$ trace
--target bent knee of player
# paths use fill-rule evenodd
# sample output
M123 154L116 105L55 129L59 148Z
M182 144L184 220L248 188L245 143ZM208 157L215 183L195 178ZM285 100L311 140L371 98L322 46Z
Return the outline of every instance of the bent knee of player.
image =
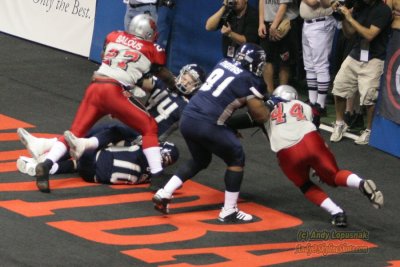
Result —
M227 166L234 166L243 167L245 164L245 155L243 149L238 147L231 153L229 158L225 159L225 164L226 162Z
M150 119L145 122L141 123L140 128L139 130L138 128L139 133L143 136L148 135L158 135L158 126L156 122L153 118L148 118Z

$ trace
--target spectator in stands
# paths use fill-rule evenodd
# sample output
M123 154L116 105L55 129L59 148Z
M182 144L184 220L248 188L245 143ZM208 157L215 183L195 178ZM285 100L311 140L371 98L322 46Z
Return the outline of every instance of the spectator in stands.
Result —
M332 14L337 21L337 26L333 43L333 48L330 61L331 63L331 80L333 80L339 70L341 65L344 60L348 55L353 47L353 43L355 39L354 36L350 38L346 38L343 33L342 28L342 24L343 16L336 11ZM360 107L359 100L360 97L357 91L353 96L346 99L346 107L345 111L344 118L345 123L349 126L348 131L351 132L359 132L364 129L364 115ZM351 0L349 1L345 1L345 5L351 5Z
M391 26L392 30L392 37L395 35L399 35L400 33L400 0L388 0L387 2L388 6L392 9L392 12L393 18ZM394 40L394 38L390 38L390 41Z
M158 22L157 21L158 17L157 10L157 4L158 0L124 0L124 2L127 6L125 15L124 19L124 23L125 31L127 31L131 22L132 18L139 14L148 14L153 17L154 21Z
M309 101L311 105L316 105L320 112L321 116L326 116L326 100L331 79L330 76L330 64L329 59L332 48L333 40L336 28L336 21L332 15L333 11L331 7L326 8L322 7L319 1L315 0L302 0L300 6L300 15L304 20L302 31L302 45L304 68L306 72L306 79L308 90Z
M166 48L168 44L168 40L170 32L171 23L169 20L169 12L163 12L161 15L159 8L164 7L171 9L175 6L175 0L124 0L127 6L125 15L124 20L124 24L125 30L128 30L129 24L133 17L139 14L147 14L153 17L154 20L157 24L159 35L157 42L161 47Z
M356 2L362 6L354 9L354 15L351 9L343 5L334 4L334 8L338 10L344 16L343 25L343 32L347 38L355 35L355 41L351 51L342 64L340 69L336 76L334 81L333 92L335 98L336 120L332 134L330 138L331 142L339 142L348 128L348 126L344 121L344 114L346 106L346 99L352 96L358 90L360 94L360 105L366 106L367 114L367 127L355 141L356 144L364 145L368 144L370 135L375 105L377 99L380 80L383 70L385 55L388 39L389 27L391 19L391 11L389 7L380 0L364 0ZM323 5L327 5L326 1L324 1Z
M291 65L296 63L298 56L298 35L299 31L296 20L299 15L299 8L297 2L293 0L287 0L271 1L259 0L259 19L258 34L260 38L260 44L268 54L267 55L267 63L264 69L264 79L267 85L267 91L271 94L275 87L274 80L275 65L279 68L279 85L288 84ZM291 28L287 35L281 38L277 29L283 19L289 19L291 23Z
M239 46L245 43L258 43L259 41L257 30L257 10L252 7L248 4L248 0L224 0L223 5L218 10L218 11L208 18L205 28L209 31L213 31L220 29L222 36L222 50L224 58L233 58Z

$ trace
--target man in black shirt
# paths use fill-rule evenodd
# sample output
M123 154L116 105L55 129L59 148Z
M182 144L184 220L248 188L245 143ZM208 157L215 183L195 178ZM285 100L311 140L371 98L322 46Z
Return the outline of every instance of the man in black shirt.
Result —
M222 50L224 58L233 58L239 46L245 43L254 43L258 44L259 40L257 31L258 27L258 11L248 4L248 0L224 0L222 7L207 20L206 25L206 30L213 31L220 29L222 36Z
M339 71L336 76L332 92L335 98L336 120L330 142L337 142L341 140L344 133L348 127L344 122L344 115L346 99L351 97L358 90L360 94L360 105L364 105L367 110L367 127L355 141L356 144L363 145L368 144L370 135L375 104L377 99L380 82L380 78L383 72L384 62L390 27L391 17L392 17L390 8L380 0L358 0L354 9L349 9L345 6L333 4L344 17L343 24L343 33L348 38L354 36L355 40L352 49L347 57L342 64Z

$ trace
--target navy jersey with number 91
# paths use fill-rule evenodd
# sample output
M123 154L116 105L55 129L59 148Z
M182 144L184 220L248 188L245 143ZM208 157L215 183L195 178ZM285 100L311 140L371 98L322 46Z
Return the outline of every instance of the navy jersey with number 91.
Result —
M235 64L228 60L224 59L217 64L208 77L206 81L195 95L191 99L189 103L184 110L184 114L194 118L209 121L222 126L225 122L232 114L236 110L244 106L247 99L255 97L262 99L266 91L265 84L262 77L259 77Z

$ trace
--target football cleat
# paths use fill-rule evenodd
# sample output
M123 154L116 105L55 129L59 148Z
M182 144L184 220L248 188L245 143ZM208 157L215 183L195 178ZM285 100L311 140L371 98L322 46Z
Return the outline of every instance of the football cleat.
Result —
M241 211L236 207L229 209L225 209L224 206L221 210L221 211L219 214L218 220L222 222L232 222L236 223L241 222L250 222L253 220L253 216L242 211Z
M35 169L36 175L36 183L37 187L41 192L46 193L50 193L49 176L49 167L44 163L38 163Z
M154 208L158 211L162 213L167 214L169 213L169 204L172 198L172 195L169 194L164 191L164 189L159 189L153 197L152 200L154 204Z
M384 203L384 198L382 192L378 190L373 180L362 180L360 184L359 188L362 193L369 199L372 204L374 208L378 209L383 207Z
M38 164L36 160L32 158L21 156L20 156L16 162L17 168L21 173L27 174L30 176L35 176L36 174L36 173L35 169L37 164Z
M64 134L65 139L68 144L70 149L69 152L71 157L76 160L80 160L79 159L85 151L86 147L86 139L84 138L80 138L76 137L73 133L69 131L65 131Z
M153 192L157 192L158 190L163 188L167 181L168 180L164 179L163 171L160 171L160 172L153 174L151 174L150 181L150 185L149 183L148 189L149 189Z
M17 133L19 137L20 140L27 149L31 155L35 160L39 160L40 156L49 151L54 144L56 143L57 139L58 138L39 138L35 137L29 133L29 132L22 128L18 128Z
M332 214L331 220L331 224L335 226L340 227L342 228L347 227L347 217L345 213L346 212L340 212L333 215Z

